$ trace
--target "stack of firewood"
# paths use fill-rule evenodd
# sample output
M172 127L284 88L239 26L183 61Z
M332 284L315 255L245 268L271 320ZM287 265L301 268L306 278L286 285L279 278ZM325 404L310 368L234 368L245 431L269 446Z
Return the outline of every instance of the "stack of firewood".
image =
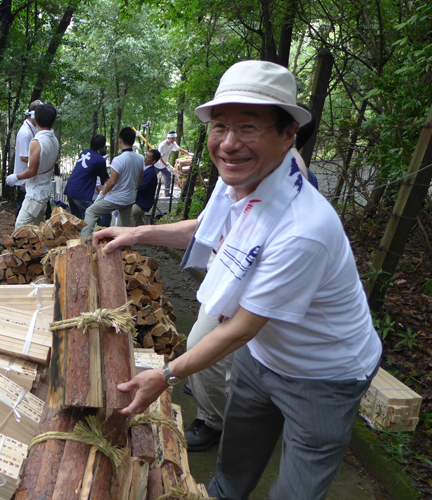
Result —
M0 284L23 284L28 283L36 276L42 274L42 267L40 261L46 250L43 233L38 226L24 226L14 231L11 235L7 235L3 237L2 244L6 248L0 256Z
M28 225L17 229L10 235L4 235L2 242L5 249L0 256L0 284L23 284L32 282L36 277L45 274L50 279L54 270L49 259L43 267L41 260L49 249L65 245L68 240L79 238L79 230L85 227L86 223L60 207L56 207L53 211L52 217L47 221L39 226Z
M126 478L130 477L130 488L126 479L126 486L133 490L143 491L146 486L148 500L154 500L165 495L173 494L168 498L183 498L186 492L204 498L208 497L205 487L196 483L190 471L185 443L183 424L180 407L171 403L171 396L165 391L143 414L132 419L131 435L132 447L132 456L129 462L129 470L134 470L135 474L123 474ZM137 469L141 473L136 473ZM141 498L146 498L144 494Z
M122 254L128 299L132 301L130 308L135 318L138 333L137 340L142 348L152 348L159 354L164 354L170 357L183 351L182 341L183 337L179 335L174 324L175 317L172 304L162 293L163 287L156 260L152 258L141 256L137 251L123 251Z
M192 493L208 498L204 487L198 488L190 474L181 432L175 430L173 411L169 394L164 394L147 412L152 418L147 425L140 422L130 430L130 420L115 410L129 405L134 395L117 391L117 384L130 379L134 374L134 362L130 329L115 330L121 318L113 312L123 307L127 299L121 250L105 254L101 245L94 257L92 247L79 240L68 242L67 248L58 253L55 263L55 298L52 352L48 401L42 414L36 438L32 443L15 499L20 500L32 498L80 500L135 500L139 498L154 500L162 494L167 498L178 498L177 491ZM138 427L151 438L155 453L146 458L132 451L135 444ZM82 317L82 312L91 316L91 325L76 324L76 318ZM109 317L111 324L105 324L101 319ZM149 462L157 472L149 471ZM109 316L102 309L110 311Z
M0 471L2 483L0 489L0 500L9 500L13 495L17 487L23 463L27 454L27 445L0 433Z
M422 397L400 381L384 370L380 368L377 374L373 379L369 389L361 401L360 408L361 415L374 427L381 430L385 430L393 432L403 432L414 431L419 421L419 414L422 401Z

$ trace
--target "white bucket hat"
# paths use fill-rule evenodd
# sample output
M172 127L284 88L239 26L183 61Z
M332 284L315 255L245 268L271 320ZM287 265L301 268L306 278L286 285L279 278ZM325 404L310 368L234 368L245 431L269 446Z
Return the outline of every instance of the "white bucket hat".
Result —
M289 112L294 119L302 126L312 120L309 112L296 105L297 89L295 79L291 72L284 67L267 61L250 60L236 63L225 72L221 79L213 100L195 108L196 115L205 123L211 120L212 108L217 105L230 103L276 105Z

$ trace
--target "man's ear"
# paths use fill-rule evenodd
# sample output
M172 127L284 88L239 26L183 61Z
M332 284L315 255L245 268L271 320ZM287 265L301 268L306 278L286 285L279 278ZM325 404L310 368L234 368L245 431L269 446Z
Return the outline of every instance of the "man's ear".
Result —
M299 128L299 123L295 121L294 121L291 126L286 128L283 134L285 145L286 143L287 150L289 150L292 146L294 142L295 136Z

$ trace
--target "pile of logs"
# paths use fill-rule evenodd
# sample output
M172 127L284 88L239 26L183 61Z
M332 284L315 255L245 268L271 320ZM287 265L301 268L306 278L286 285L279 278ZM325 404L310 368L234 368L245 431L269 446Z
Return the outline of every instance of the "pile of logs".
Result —
M186 180L189 172L192 161L192 157L186 156L187 157L178 158L175 162L174 166L174 170L176 175L179 188L183 189ZM203 180L205 184L209 181L206 179L202 180L199 174L196 179L196 185L198 186L202 184Z
M149 257L141 256L137 251L122 251L125 280L127 291L127 298L133 302L130 307L133 315L136 319L136 327L138 332L137 341L142 348L152 348L159 354L164 354L171 358L177 353L183 352L182 337L178 333L173 322L176 318L173 312L173 307L169 300L162 295L163 287L156 260Z
M28 225L17 229L10 235L5 235L1 241L5 249L0 256L0 284L23 284L33 282L35 277L45 274L50 279L54 268L49 264L43 268L41 261L49 249L65 245L68 240L79 238L79 230L85 227L86 223L60 207L55 207L49 220L39 226Z
M374 427L380 430L385 430L395 432L401 432L414 431L419 421L419 415L422 397L384 370L380 368L377 374L372 381L370 388L361 401L360 408L361 415Z

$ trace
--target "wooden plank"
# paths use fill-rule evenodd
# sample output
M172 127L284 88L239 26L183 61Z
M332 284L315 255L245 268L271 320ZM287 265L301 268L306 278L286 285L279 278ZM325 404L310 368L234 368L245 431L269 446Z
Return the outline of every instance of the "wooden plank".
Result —
M68 329L67 338L65 405L69 406L82 407L103 407L101 376L101 364L99 334L99 326L95 325L86 332L80 329L74 328ZM82 312L91 312L97 309L97 295L96 282L93 272L91 248L87 245L82 244L80 240L69 240L66 253L67 257L66 282L67 306L66 310L67 318L78 318Z
M83 480L90 452L91 446L86 444L73 441L67 441L65 445L62 458L58 471L57 479L51 500L78 500L80 495ZM74 408L68 431L72 432L81 413L82 416L82 411Z
M117 388L117 384L129 381L134 375L133 345L130 333L116 333L113 327L101 327L101 339L103 362L103 373L106 408L124 408L132 402L135 392L121 393ZM98 278L101 308L114 309L125 304L127 300L127 296L124 281L121 248L107 254L103 250L103 246L99 245L97 251Z
M50 408L60 409L64 407L65 393L66 365L66 330L58 330L53 332L52 341L53 346L50 367L50 371L48 395L47 401ZM54 317L54 321L60 321L66 318L67 302L66 284L65 280L67 263L67 256L64 250L57 256L54 276L55 298Z

